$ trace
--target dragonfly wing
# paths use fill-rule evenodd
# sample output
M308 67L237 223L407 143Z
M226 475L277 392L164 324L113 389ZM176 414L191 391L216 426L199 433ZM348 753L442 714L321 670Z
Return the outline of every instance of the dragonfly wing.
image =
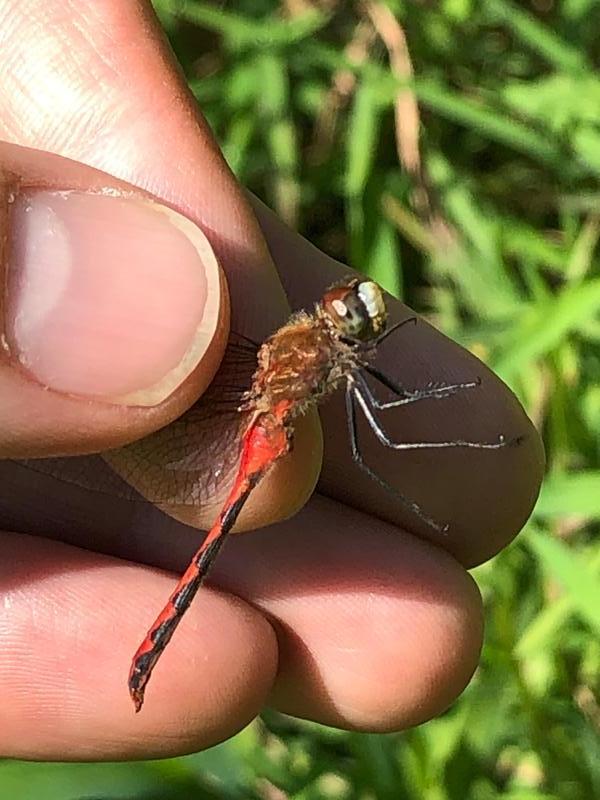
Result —
M143 499L135 489L124 481L115 471L110 468L100 455L80 456L14 460L11 462L18 467L22 467L31 472L49 476L62 482L80 487L84 489L131 501L139 501Z
M239 457L241 439L248 415L238 413L207 413L200 403L167 427L129 445L103 454L103 458L120 477L141 496L162 508L167 513L189 524L204 527L210 523L215 509L222 503L235 473Z
M249 387L256 362L256 350L244 342L230 344L215 379L203 397L183 415L165 427L131 444L98 455L24 460L15 462L29 469L90 490L136 502L151 502L182 521L203 527L211 521L208 517L225 496L232 480L239 457L241 439L248 422L248 414L237 411L244 392ZM191 509L202 508L201 516Z
M15 460L16 464L28 469L89 490L132 501L149 501L155 504L197 506L219 493L223 494L239 457L240 440L247 417L241 414L200 414L194 406L179 419L162 429L129 445L97 455Z

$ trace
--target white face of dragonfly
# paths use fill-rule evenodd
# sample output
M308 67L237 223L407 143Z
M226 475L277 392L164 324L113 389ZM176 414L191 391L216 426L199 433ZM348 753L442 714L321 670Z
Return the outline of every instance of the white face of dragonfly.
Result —
M347 284L330 289L324 296L322 302L322 307L333 324L344 336L360 340L367 340L375 338L385 330L387 319L387 313L381 288L374 281L364 281L354 280Z

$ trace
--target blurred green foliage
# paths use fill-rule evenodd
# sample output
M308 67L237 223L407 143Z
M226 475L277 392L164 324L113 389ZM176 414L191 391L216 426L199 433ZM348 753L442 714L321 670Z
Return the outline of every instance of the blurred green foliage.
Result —
M188 0L155 0L155 7L194 92L238 178L323 249L373 276L490 364L511 385L544 435L548 458L548 478L528 532L492 562L474 571L486 603L487 635L481 666L463 697L443 717L402 735L377 736L343 733L269 713L231 741L202 754L162 762L113 765L0 764L0 796L16 800L90 798L250 798L428 800L576 800L600 797L600 436L600 277L597 244L600 231L600 46L600 3L595 0L528 0L517 5L505 0L389 0L382 16L382 3L294 0L241 0L217 4ZM404 122L409 132L398 146L396 104L416 100L420 110L420 165L410 160L410 112ZM401 58L403 31L415 74L412 80Z

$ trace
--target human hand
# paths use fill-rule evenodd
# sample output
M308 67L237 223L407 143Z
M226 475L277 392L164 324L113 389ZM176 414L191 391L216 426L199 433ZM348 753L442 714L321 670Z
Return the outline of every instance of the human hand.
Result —
M180 570L197 542L198 536L159 513L52 483L52 496L39 491L40 482L10 464L2 464L0 515L6 533L1 535L3 608L0 683L4 689L0 749L5 755L35 758L117 758L169 755L205 747L234 733L267 703L284 711L336 725L373 730L393 730L415 724L444 709L466 684L477 662L481 640L481 602L465 567L490 557L512 539L528 515L540 482L543 456L537 435L506 388L465 352L422 323L382 353L381 367L413 388L435 381L486 378L478 392L415 406L395 418L394 429L400 439L527 435L522 445L487 455L458 450L414 456L370 452L399 487L434 517L450 524L449 535L435 540L351 465L338 398L324 408L325 458L320 490L294 519L233 540L156 671L142 715L134 716L125 685L131 654L174 584L174 575L144 565ZM0 0L0 65L5 78L0 94L0 137L10 143L0 149L5 197L15 176L37 187L84 190L133 185L194 221L207 234L228 278L235 328L258 339L287 316L286 296L293 307L310 307L324 286L348 272L288 230L258 202L250 203L229 172L172 66L170 55L146 4L101 0L96 3ZM227 326L227 304L216 302L210 322L217 338L187 378L156 406L95 401L41 388L6 359L0 365L0 455L11 457L107 449L159 427L179 415L205 387L213 373ZM129 269L138 251L122 269L106 258L106 282L129 275L131 304L120 328L130 349L143 333L136 364L122 364L119 344L100 338L112 397L120 380L160 375L171 353L156 353L156 341L182 342L182 305L193 295L194 270L181 275L182 284L165 287L164 318L142 301L163 285ZM253 499L250 511L263 524L283 518L309 491L320 457L318 431L309 420L290 462L273 472L267 489ZM106 222L116 242L135 246L134 223L116 213ZM60 380L85 380L90 370L80 370L75 366ZM82 340L75 335L66 344L74 358ZM398 318L408 313L398 302L391 313ZM170 248L164 258L172 264L180 252Z

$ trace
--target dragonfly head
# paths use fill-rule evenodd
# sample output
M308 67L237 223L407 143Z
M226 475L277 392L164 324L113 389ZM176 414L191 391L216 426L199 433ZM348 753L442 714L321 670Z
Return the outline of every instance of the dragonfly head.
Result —
M359 279L354 279L349 282L331 288L324 295L320 304L321 312L332 326L345 337L362 341L374 339L384 331L387 323L387 312L382 291L378 284L372 281L363 281Z

